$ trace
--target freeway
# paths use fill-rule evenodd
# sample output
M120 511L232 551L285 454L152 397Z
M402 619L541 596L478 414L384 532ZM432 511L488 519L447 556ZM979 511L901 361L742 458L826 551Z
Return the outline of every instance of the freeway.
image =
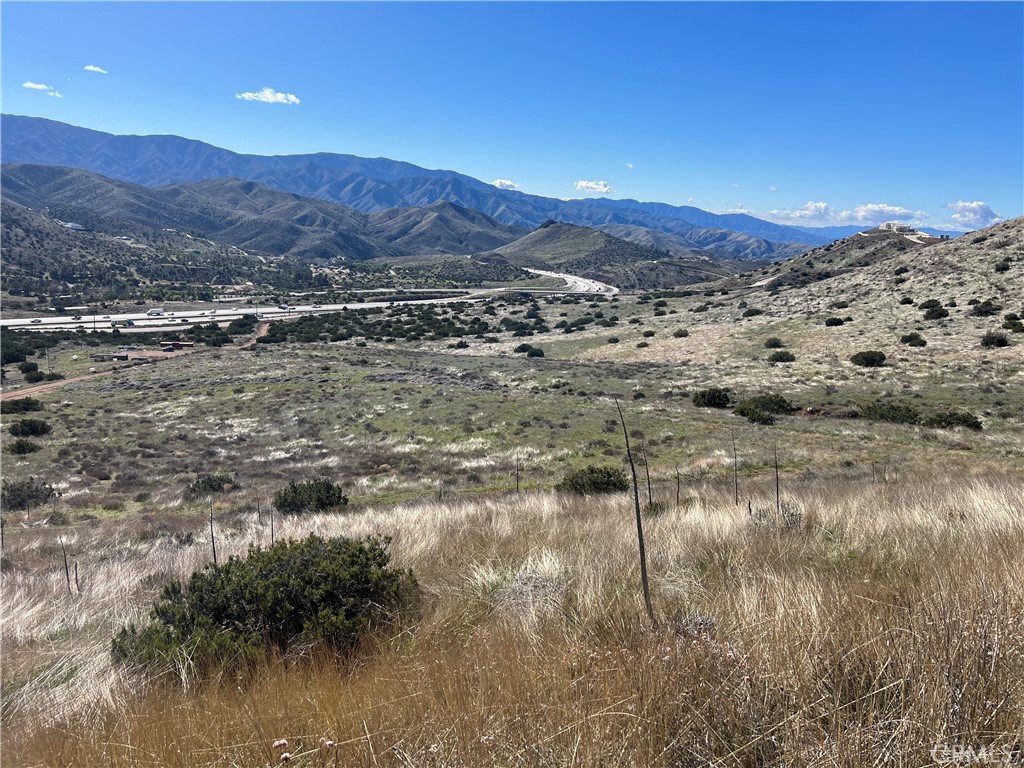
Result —
M0 320L0 328L42 331L83 330L108 330L116 325L123 332L163 332L184 325L228 322L254 313L261 320L280 320L311 314L394 306L396 301L367 301L346 304L320 304L268 306L251 305L203 310L167 311L159 315L151 315L146 312L105 315L88 315L6 319ZM403 305L436 304L470 301L480 301L507 291L546 294L589 294L612 295L619 291L616 287L573 275L530 269L531 274L562 279L566 282L565 288L549 289L531 288L475 289L461 295L441 298L417 299L399 302ZM133 326L125 327L130 320Z

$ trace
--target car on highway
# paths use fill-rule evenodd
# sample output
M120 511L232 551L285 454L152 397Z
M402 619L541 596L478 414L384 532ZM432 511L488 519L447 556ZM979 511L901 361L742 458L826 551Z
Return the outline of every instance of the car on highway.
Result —
M79 321L82 320L82 316L81 315L77 315L73 317L74 322L75 321Z
M289 305L285 304L279 304L277 309L283 310L287 310L289 309Z
M37 318L30 320L31 324L38 324L42 322L42 320L38 318Z

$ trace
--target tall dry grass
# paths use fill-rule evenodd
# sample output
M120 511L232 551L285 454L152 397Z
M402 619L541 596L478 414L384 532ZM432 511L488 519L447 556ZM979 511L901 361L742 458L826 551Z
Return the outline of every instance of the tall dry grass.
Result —
M1024 731L1024 478L994 470L969 477L906 469L897 483L873 483L863 478L784 481L783 516L776 515L773 483L744 482L752 508L734 506L731 485L691 487L680 505L646 522L657 627L647 626L640 597L634 522L627 497L576 499L547 494L417 505L278 521L276 536L389 534L396 563L414 569L426 594L417 622L392 637L373 638L357 659L284 658L249 680L147 682L110 667L109 638L124 622L142 620L161 582L186 576L209 559L209 544L198 531L192 544L139 539L127 523L80 530L64 540L80 565L81 593L69 594L52 532L23 530L7 539L11 567L3 572L4 765L220 766L277 764L285 750L301 765L476 766L817 766L932 765L955 746L994 758L1008 755ZM243 515L217 530L219 555L243 554L250 544L269 542L269 527Z

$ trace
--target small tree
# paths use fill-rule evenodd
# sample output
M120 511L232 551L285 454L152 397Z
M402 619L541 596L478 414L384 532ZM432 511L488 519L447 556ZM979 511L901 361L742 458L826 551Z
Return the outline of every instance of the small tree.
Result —
M988 331L983 336L981 340L981 346L988 348L1005 347L1009 346L1009 340L1005 333L998 331Z
M41 419L28 418L17 421L9 425L8 430L10 434L16 437L40 437L49 434L52 430L51 424Z
M31 477L25 480L2 480L2 492L0 492L0 501L5 510L20 510L32 508L46 502L56 494L51 485L38 482Z
M693 394L693 404L698 407L724 408L728 407L730 400L730 396L728 390L716 387L710 388L698 391Z

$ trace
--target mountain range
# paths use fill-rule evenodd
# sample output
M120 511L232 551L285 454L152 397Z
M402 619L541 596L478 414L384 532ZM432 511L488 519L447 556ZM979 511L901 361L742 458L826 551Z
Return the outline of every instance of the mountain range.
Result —
M550 220L597 228L623 238L668 249L674 253L696 250L729 258L781 259L831 241L834 236L777 224L743 214L715 214L692 207L628 200L593 199L561 200L501 188L451 170L432 170L390 159L327 153L280 156L242 155L198 141L172 136L120 136L35 117L2 115L2 162L74 167L150 188L216 179L240 179L309 198L334 202L367 214L395 208L424 208L440 201L481 212L500 224L533 229Z

